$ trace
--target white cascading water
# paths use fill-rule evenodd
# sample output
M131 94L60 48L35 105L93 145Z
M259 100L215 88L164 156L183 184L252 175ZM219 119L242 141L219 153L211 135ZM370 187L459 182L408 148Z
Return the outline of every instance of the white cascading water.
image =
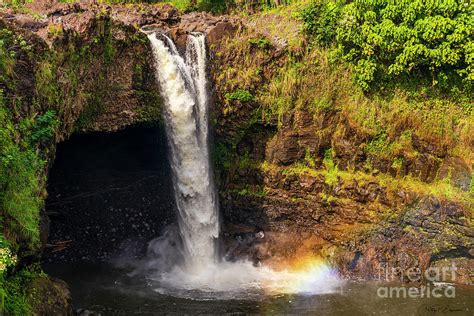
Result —
M222 262L217 259L216 243L219 233L218 205L213 180L209 157L208 128L209 89L206 73L206 47L204 34L193 33L188 36L185 59L180 56L172 40L165 35L146 32L152 46L159 86L165 102L164 115L168 141L170 145L171 161L176 202L179 215L179 231L184 249L176 249L172 229L164 235L150 242L149 249L150 258L140 267L146 269L155 267L159 272L147 277L161 284L157 291L180 296L184 291L212 293L219 293L218 298L226 297L231 298L245 298L251 293L291 293L304 292L316 294L332 292L339 283L330 268L323 264L311 265L303 271L292 272L286 270L277 272L267 267L255 267L249 262ZM157 266L169 264L169 260L175 261L176 254L183 254L184 264L174 262L171 269L167 270Z
M216 242L219 232L218 210L216 196L213 184L209 158L209 149L207 135L208 113L208 100L206 82L206 62L205 37L201 34L190 34L188 41L185 61L182 59L172 41L164 35L160 36L168 42L166 43L154 33L147 36L151 42L155 59L158 79L162 94L165 100L165 122L171 153L171 161L176 202L179 214L179 229L182 238L185 264L188 270L200 270L216 262Z

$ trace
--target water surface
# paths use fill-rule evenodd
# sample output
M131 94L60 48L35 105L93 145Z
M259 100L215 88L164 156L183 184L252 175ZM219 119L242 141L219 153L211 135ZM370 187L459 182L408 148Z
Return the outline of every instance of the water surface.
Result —
M377 288L387 285L375 282L346 282L336 293L317 295L284 295L268 296L262 295L257 298L252 292L247 299L243 296L241 300L224 299L192 299L193 293L186 293L190 298L178 298L156 292L157 285L143 277L129 276L129 271L117 268L107 264L94 264L81 262L67 265L51 264L44 267L50 275L64 279L69 285L72 293L74 308L82 308L100 313L104 315L152 315L175 314L229 314L233 315L256 314L272 315L277 314L310 315L424 315L474 315L474 290L470 287L456 287L456 298L423 298L411 299L381 298L377 297ZM201 297L198 292L195 297Z

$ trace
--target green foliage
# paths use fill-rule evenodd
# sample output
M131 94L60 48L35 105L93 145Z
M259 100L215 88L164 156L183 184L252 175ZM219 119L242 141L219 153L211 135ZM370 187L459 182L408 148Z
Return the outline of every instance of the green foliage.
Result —
M84 93L83 96L86 100L87 104L86 105L79 116L75 124L75 129L80 130L85 129L96 117L102 113L103 109L103 93Z
M230 192L234 192L241 196L263 197L265 197L267 193L264 187L259 185L246 185L244 188L240 189L233 190Z
M60 37L63 33L64 31L61 24L49 24L47 29L48 35L48 37L53 38Z
M98 2L110 4L130 4L149 3L170 4L174 6L179 10L184 12L199 11L205 11L215 13L221 13L225 12L228 8L234 4L234 0L164 0L166 1L160 0L98 0ZM67 2L65 3L77 2L77 0L60 0L60 2Z
M7 219L8 229L15 237L23 239L33 247L39 242L39 211L42 205L41 191L39 179L41 171L45 163L38 155L36 148L39 144L48 140L55 132L58 122L54 111L48 111L44 114L36 117L23 119L18 123L14 123L8 109L4 104L3 95L0 90L0 196L1 218Z
M30 284L41 272L39 268L35 266L30 266L32 267L23 269L10 276L4 274L0 275L0 315L4 312L8 315L16 316L31 315L30 299L27 292L28 287Z
M114 45L112 33L110 30L110 25L106 28L108 29L107 34L108 35L104 36L102 41L103 43L104 56L104 60L107 65L111 64L114 61L116 53L115 45Z
M5 0L1 3L0 4L0 9L3 5L5 7L9 7L14 9L18 9L22 8L25 4L32 2L32 0Z
M257 38L253 38L249 39L249 43L252 45L257 47L261 49L267 49L271 47L272 46L271 41L264 37L261 37Z
M11 31L5 28L0 29L0 89L2 85L8 85L12 83L8 79L12 72L15 59L19 52L23 52L27 53L31 51L31 47L25 40L22 35L16 35Z
M5 29L6 30L0 30L0 83L4 83L7 79L7 75L11 72L11 70L13 63L14 51L9 51L7 48L7 41L10 37L12 35L11 32Z
M333 156L334 158L334 153L333 149L329 149L325 151L324 155L323 164L327 171L326 170L325 177L325 183L332 187L336 185L338 182L338 169L334 161Z
M262 114L264 121L270 121L275 117L277 121L278 127L281 127L284 115L288 113L293 109L300 106L304 102L304 98L309 96L306 89L311 87L309 82L303 82L306 77L306 71L309 67L305 69L303 63L295 62L287 65L279 70L279 75L274 77L263 90L263 94L259 96L259 100L263 105ZM301 92L305 92L304 96Z
M315 98L312 103L310 109L318 111L326 112L330 112L334 107L333 101L331 99L327 98L320 98L322 99Z
M312 3L300 13L300 18L304 21L304 30L318 42L325 45L336 43L338 58L348 61L354 65L354 80L366 91L375 87L380 88L401 80L406 81L413 79L427 83L451 94L472 94L472 82L474 78L474 43L472 35L474 30L474 7L469 0L451 1L428 1L418 0L410 1L356 0L348 4L338 1L327 0L319 3Z
M331 204L331 203L336 201L338 200L337 197L333 196L329 194L327 194L323 192L319 193L319 194L322 200L326 203Z
M237 89L237 90L231 93L229 93L225 94L225 99L228 101L238 101L242 103L245 103L250 102L254 100L254 97L249 91L241 89Z
M229 0L201 0L197 1L197 6L196 6L198 11L206 11L214 13L222 13L226 11L234 2L235 1Z
M22 139L30 144L28 145L34 146L37 144L44 143L49 140L55 133L59 125L59 122L57 118L55 110L48 110L42 115L40 115L34 118L28 118L21 121L19 125L19 129L22 133Z
M295 14L297 18L303 21L303 30L307 33L312 35L317 42L327 44L333 41L336 35L337 23L339 19L343 5L345 1L340 0L336 1L313 2Z
M38 154L37 148L53 136L58 125L55 111L47 111L41 115L35 114L14 120L12 112L14 107L9 106L12 100L4 98L3 91L0 86L0 219L2 223L2 231L5 236L14 243L20 240L31 247L38 247L39 237L39 211L42 205L40 175L44 166L44 162ZM15 85L13 70L13 65L21 54L29 53L32 49L20 35L15 35L7 29L1 29L0 34L0 53L1 85L9 91L14 91ZM15 99L15 104L21 104L21 99Z
M403 159L402 157L398 157L394 159L392 163L392 168L394 168L398 170L400 170L402 168L403 164Z
M260 11L266 11L274 9L281 6L286 6L303 1L301 0L221 0L222 2L226 2L228 7L233 7L238 12L246 12L248 11L253 12L257 10Z
M305 156L304 159L306 163L307 163L309 167L314 168L316 167L316 161L314 157L312 156L310 151L308 147L305 152Z
M212 156L215 166L220 170L229 170L232 166L232 162L233 156L230 148L224 144L219 142L212 148Z
M474 174L471 174L471 176L469 188L469 193L474 196Z
M370 154L376 155L380 154L385 153L389 150L390 142L387 138L387 134L384 132L382 132L377 135L369 142L365 148L365 151Z

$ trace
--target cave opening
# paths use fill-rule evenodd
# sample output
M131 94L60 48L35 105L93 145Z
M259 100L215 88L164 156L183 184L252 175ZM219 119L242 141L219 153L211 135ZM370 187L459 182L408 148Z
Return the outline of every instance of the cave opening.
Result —
M160 235L163 228L176 221L176 216L170 166L168 160L166 138L163 128L155 126L134 126L114 133L96 132L85 134L75 134L69 139L58 144L54 163L50 171L47 185L48 193L45 206L50 222L48 242L43 260L47 263L87 261L96 262L106 261L118 256L138 257L143 255L148 241Z

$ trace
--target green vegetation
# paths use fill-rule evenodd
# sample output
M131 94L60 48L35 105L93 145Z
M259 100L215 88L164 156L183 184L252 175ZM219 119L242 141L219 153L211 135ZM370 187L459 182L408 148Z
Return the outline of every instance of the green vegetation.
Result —
M325 183L330 186L333 187L338 184L338 175L339 171L336 164L335 163L333 157L335 152L331 149L329 149L325 151L323 162L323 166L324 166L326 170L325 177Z
M229 101L238 101L242 103L250 102L254 100L254 98L252 94L249 91L241 89L237 89L237 90L231 93L227 93L225 96L225 99Z
M224 144L219 142L215 144L212 149L212 159L214 163L214 164L218 169L219 170L223 170L227 171L232 167L233 163L233 156L229 148Z
M266 38L262 37L258 37L260 38L255 38L249 39L249 43L252 45L257 47L261 49L266 49L271 47L271 41Z
M319 176L323 176L327 185L331 188L340 183L343 187L348 184L350 185L355 179L360 187L367 183L375 183L385 188L388 195L396 198L398 192L403 191L412 192L420 196L434 196L442 200L447 200L460 203L470 210L474 209L474 195L453 186L451 184L449 179L438 180L428 184L417 179L411 176L406 176L402 178L395 178L387 174L379 173L374 174L361 171L357 171L353 172L339 169L335 166L333 167L332 159L326 158L327 163L325 168L315 169L304 163L298 162L288 166L280 166L266 162L260 163L260 169L266 173L280 173L284 175L307 175L315 177Z
M312 2L301 11L297 12L296 17L304 21L303 27L305 32L313 37L315 41L321 44L330 44L335 38L339 20L340 19L341 11L345 1L340 0L338 1L316 1Z
M40 182L40 178L45 162L37 153L37 147L51 138L58 124L54 111L48 111L44 114L33 118L29 117L15 124L3 101L3 96L0 91L0 108L0 204L2 208L1 218L8 224L7 229L10 238L20 239L37 247L39 240L39 211L42 205L42 192Z
M14 91L16 86L13 73L14 65L19 55L29 53L30 48L22 37L15 35L7 29L1 29L0 34L0 314L17 315L26 315L30 311L19 281L24 279L20 273L13 277L7 276L7 270L17 263L17 251L21 244L22 248L39 249L39 212L42 205L41 190L41 174L44 162L38 155L37 146L48 138L54 128L54 113L45 113L39 116L29 116L19 121L15 121L12 112L19 108L22 98L6 99L4 90Z
M0 5L0 9L3 7L8 7L16 9L20 9L21 8L26 4L33 1L34 0L4 0Z
M333 196L329 194L327 194L323 192L322 192L318 194L320 195L320 196L323 201L329 204L338 200L338 198Z
M356 133L362 142L359 147L367 156L367 165L382 161L402 175L406 166L417 162L426 152L419 144L430 144L429 160L441 162L445 155L462 157L469 166L474 160L474 153L471 145L474 140L473 102L463 78L457 88L446 89L432 82L430 71L418 71L371 82L369 92L353 81L357 59L342 58L336 32L346 5L336 1L298 1L298 5L294 4L256 13L249 18L261 34L248 30L237 34L226 42L216 53L217 60L222 63L217 74L217 82L223 95L223 115L230 118L235 112L240 115L237 121L242 123L238 131L232 133L232 139L225 139L222 143L233 143L227 149L228 155L232 156L239 135L246 135L251 123L288 128L288 124L295 124L294 128L298 128L295 117L307 119L304 111L313 115L313 124L320 127L316 133L322 139L330 138L332 143L338 143L345 133ZM268 63L268 56L274 53L277 47L255 50L259 38L273 38L269 35L287 40L286 53ZM227 100L231 93L240 90L252 91L255 101L248 107L253 107L251 117L241 118L244 111L239 105ZM304 24L309 21L313 24L306 29L311 45L306 46L300 35L294 33L300 23ZM228 170L238 161L231 159L226 162ZM343 124L332 121L328 127L324 121L329 119L347 122ZM384 53L379 49L373 53L383 59ZM320 161L325 158L316 155L313 159ZM440 69L450 68L450 65L443 65ZM380 84L384 84L386 89L381 89ZM344 168L354 168L344 164ZM306 161L301 167L309 165Z
M45 196L45 171L50 149L60 126L70 131L75 127L70 125L78 118L77 109L82 110L76 128L86 127L96 115L100 114L103 101L111 89L107 74L116 57L117 44L111 35L111 24L109 19L101 17L90 42L75 45L75 39L68 42L64 41L53 49L44 49L38 54L38 47L32 48L22 36L14 33L5 27L0 29L0 281L0 314L17 315L31 315L31 303L25 287L42 271L30 266L16 265L26 256L36 254L40 246L39 226L40 214ZM17 65L27 66L34 76L34 87L25 90L23 75L15 72L19 69ZM61 27L48 27L48 36L54 38L63 36ZM156 115L147 107L143 107L144 115ZM145 95L139 99L148 100L157 97Z
M6 274L7 268L15 265L17 259L15 254L20 246L24 248L39 249L39 213L43 203L44 194L42 188L44 184L43 171L46 161L40 157L37 148L49 140L55 133L58 123L55 112L50 110L41 115L26 118L15 124L5 104L3 94L0 89L0 230L0 313L5 310L8 315L26 315L30 313L25 291L25 285L37 274L24 269L12 276Z
M99 0L99 2L110 4L127 4L142 3L165 4L170 4L174 6L179 10L184 12L199 11L206 11L214 13L222 13L228 9L233 3L233 1L221 0L157 0ZM74 2L77 0L62 0L65 2Z
M35 113L21 115L22 119L18 119L22 101L22 96L6 98L4 88L8 91L15 91L16 87L15 77L13 73L13 66L19 56L31 54L31 48L21 36L15 35L7 29L1 29L0 34L0 67L1 71L0 102L0 221L2 229L2 237L10 241L12 247L17 247L19 241L31 248L39 247L39 212L42 205L42 175L45 161L37 149L49 141L58 126L58 122L55 111L51 110L43 111L39 110Z
M0 292L0 312L4 311L9 315L16 316L31 315L32 311L31 312L30 298L27 292L27 289L29 285L41 272L40 268L36 267L36 268L31 267L28 269L23 269L9 277L5 277L3 273L0 277L0 288L4 288Z
M296 110L309 110L315 114L321 112L330 112L340 106L350 97L349 93L357 94L359 92L352 87L350 80L350 73L346 66L339 64L331 64L328 55L327 50L315 48L308 52L301 58L299 58L295 61L289 60L284 66L277 70L277 74L261 89L258 95L258 99L262 105L262 121L271 122L275 117L280 127L285 115L289 115Z
M344 1L332 1L313 2L301 12L300 17L303 21L305 31L318 42L325 45L336 45L335 56L354 65L354 79L364 90L381 89L394 85L399 82L418 85L432 85L456 97L465 96L465 101L471 95L474 76L474 42L472 36L474 28L474 7L469 0L453 1L436 1L428 2L420 0L401 2L370 0L356 0L348 4Z
M266 10L283 5L288 5L294 2L298 2L298 0L169 0L165 3L171 3L179 9L186 12L193 11L206 11L214 13L224 13L228 11L233 11L241 13L255 9ZM146 2L145 0L140 2ZM160 0L155 2L161 2ZM135 0L128 0L133 1Z
M243 188L239 189L232 190L229 192L232 192L236 193L241 196L261 197L265 197L267 193L266 192L264 187L259 185L245 185Z

